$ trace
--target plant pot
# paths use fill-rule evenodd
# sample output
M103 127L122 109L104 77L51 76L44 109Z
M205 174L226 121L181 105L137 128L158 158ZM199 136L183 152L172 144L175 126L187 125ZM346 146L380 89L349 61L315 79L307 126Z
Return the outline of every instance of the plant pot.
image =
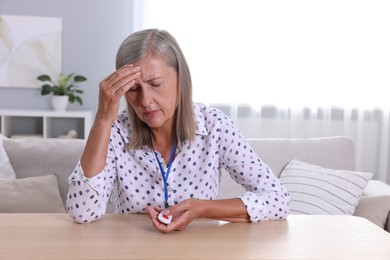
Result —
M68 96L59 96L53 95L51 100L52 104L54 110L61 111L65 111L67 107L68 103Z

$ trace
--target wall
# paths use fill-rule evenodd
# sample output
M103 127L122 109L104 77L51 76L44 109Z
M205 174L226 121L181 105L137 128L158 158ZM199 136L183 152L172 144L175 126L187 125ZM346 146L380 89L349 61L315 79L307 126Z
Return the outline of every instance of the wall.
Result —
M83 97L84 105L70 104L68 110L92 110L96 112L97 107L98 87L100 81L114 70L115 57L117 49L126 36L132 32L133 1L129 0L65 0L0 0L0 14L58 17L62 17L63 30L62 69L65 73L75 72L86 76L89 80L79 85L85 90ZM40 95L40 89L14 88L6 88L0 87L0 108L14 108L51 109L49 97Z

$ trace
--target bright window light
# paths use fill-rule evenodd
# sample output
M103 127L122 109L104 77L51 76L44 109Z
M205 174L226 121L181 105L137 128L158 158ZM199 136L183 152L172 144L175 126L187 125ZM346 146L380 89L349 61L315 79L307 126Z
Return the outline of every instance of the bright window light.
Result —
M386 92L390 85L390 1L367 0L363 1L338 0L316 1L311 0L277 1L260 1L242 0L238 1L150 0L137 3L142 6L143 15L137 15L137 29L154 27L167 30L173 34L179 42L186 56L192 72L194 87L194 100L206 103L240 103L251 104L257 107L264 105L317 107L322 106L363 107L388 107L390 103Z

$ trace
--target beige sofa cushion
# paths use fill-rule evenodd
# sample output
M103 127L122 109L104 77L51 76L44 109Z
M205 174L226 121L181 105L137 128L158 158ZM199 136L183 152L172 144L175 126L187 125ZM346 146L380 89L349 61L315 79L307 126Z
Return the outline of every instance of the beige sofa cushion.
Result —
M29 178L0 181L0 212L3 213L65 213L64 205L59 193L57 179L55 175L47 175L45 176L33 177Z
M0 133L0 180L13 179L15 179L16 178L15 173L9 161L9 158L3 146L3 137Z
M361 198L354 215L365 218L369 220L380 227L385 229L390 233L390 214L389 216L390 208L390 195L384 195L382 196L364 196ZM387 227L385 226L387 222Z
M278 138L249 138L248 141L254 151L272 170L275 175L279 178L284 168L292 159L296 159L302 161L328 168L344 170L355 170L354 145L351 139L344 137L327 137L322 138L308 138L300 139ZM232 180L226 171L222 169L221 176L221 182L219 198L228 198L235 197L244 192L243 188Z
M83 151L85 145L85 141L80 139L62 139L52 138L44 139L40 138L22 139L11 139L7 138L3 140L3 144L16 175L16 179L53 174L57 175L61 197L65 206L66 197L69 185L67 180L74 169Z
M344 137L330 137L326 138L316 138L294 139L279 138L273 139L269 138L261 139L257 138L247 140L255 152L265 163L269 165L275 175L279 177L285 166L289 163L291 159L295 159L328 168L347 170L355 170L354 145L351 139Z
M387 184L381 181L377 180L371 180L368 184L366 188L364 190L363 195L368 196L372 196L389 195L390 197L390 186Z

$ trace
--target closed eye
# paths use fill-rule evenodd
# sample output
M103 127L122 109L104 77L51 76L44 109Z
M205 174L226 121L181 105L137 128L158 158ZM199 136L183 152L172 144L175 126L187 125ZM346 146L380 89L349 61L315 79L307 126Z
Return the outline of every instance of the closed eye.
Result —
M162 85L162 83L158 83L152 82L149 84L153 87L158 87Z

